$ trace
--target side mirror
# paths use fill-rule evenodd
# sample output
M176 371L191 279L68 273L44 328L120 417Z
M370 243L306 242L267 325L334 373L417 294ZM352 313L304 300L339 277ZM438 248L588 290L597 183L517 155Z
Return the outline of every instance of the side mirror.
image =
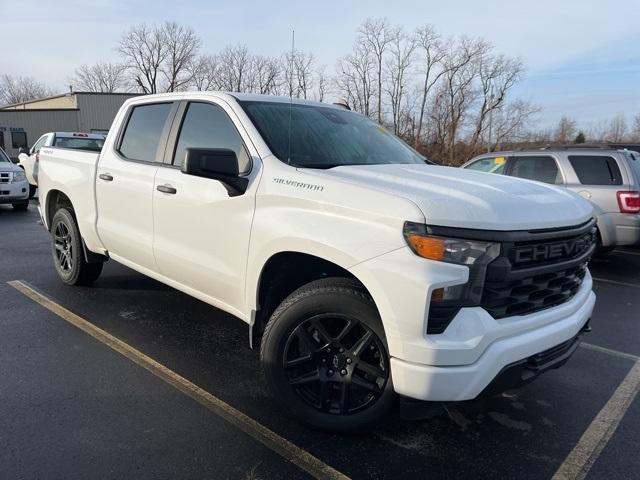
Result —
M25 154L29 155L29 150L25 147L20 147L18 150L18 155Z
M206 178L219 180L226 186L231 196L243 194L246 190L248 185L248 179L240 176L238 160L236 154L233 150L224 149L189 148L182 163L181 168L182 173Z

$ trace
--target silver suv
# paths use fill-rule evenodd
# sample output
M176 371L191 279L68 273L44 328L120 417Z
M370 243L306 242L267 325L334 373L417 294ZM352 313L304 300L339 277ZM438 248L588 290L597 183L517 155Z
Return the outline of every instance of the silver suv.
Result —
M477 156L461 167L469 169L512 176L552 184L569 189L590 200L596 209L600 248L605 251L618 246L640 245L640 152L623 149L584 147L548 147L540 149L494 152Z

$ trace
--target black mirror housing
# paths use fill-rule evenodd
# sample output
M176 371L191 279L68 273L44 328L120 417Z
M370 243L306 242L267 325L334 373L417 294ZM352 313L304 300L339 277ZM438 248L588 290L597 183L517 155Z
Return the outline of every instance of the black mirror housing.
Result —
M23 154L28 154L29 152L27 148L25 147L20 147L18 150L18 155Z
M243 194L246 190L248 185L248 179L240 176L239 165L236 153L232 150L226 149L188 148L181 166L182 173L206 178L215 179L221 181L227 188L231 196Z

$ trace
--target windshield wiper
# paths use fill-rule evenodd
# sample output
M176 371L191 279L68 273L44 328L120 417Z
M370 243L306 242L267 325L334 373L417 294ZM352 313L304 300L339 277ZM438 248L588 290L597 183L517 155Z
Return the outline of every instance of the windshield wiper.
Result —
M330 169L336 167L342 166L346 166L345 164L333 163L315 163L301 164L291 163L291 166L298 168L324 169Z

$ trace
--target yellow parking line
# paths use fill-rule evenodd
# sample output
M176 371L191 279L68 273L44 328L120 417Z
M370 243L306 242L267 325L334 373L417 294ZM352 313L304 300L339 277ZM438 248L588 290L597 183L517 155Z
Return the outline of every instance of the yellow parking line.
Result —
M640 288L640 284L639 284L624 282L597 277L593 277L593 280L600 282L623 286L635 288Z
M616 430L620 422L640 389L640 361L636 361L631 369L609 400L596 416L582 436L577 444L563 462L552 478L554 480L579 480L584 479L604 448L607 444Z
M203 389L114 336L90 323L86 320L63 307L39 292L25 282L14 280L7 283L31 299L69 323L73 325L147 370L188 396L197 401L233 425L281 456L288 461L296 465L314 477L320 479L348 479L348 477L291 442L282 437L212 394Z

